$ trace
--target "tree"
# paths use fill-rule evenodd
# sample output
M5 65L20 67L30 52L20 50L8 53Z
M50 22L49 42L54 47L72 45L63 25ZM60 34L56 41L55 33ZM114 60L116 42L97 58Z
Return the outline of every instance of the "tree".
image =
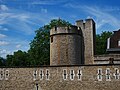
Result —
M2 57L0 57L0 66L4 66L5 64L5 59Z
M34 65L38 65L49 64L49 54L50 50L49 39L49 30L46 30L46 29L42 27L43 28L38 28L40 29L35 32L36 34L36 35L30 44L30 50L28 52L31 60L31 64Z
M7 55L6 66L25 66L29 65L28 57L27 53L20 50L16 51L18 52L14 52L14 55Z
M7 55L6 57L6 61L5 65L8 66L13 66L14 65L13 62L13 55Z
M60 19L55 19L51 20L49 24L45 25L37 30L36 29L35 34L36 34L33 40L31 41L30 46L30 50L28 52L29 56L31 60L29 61L31 61L31 65L49 65L50 63L50 41L49 43L50 39L49 40L50 36L50 29L56 26L68 26L72 25L68 22L64 20Z
M104 32L100 33L102 34L97 34L96 37L96 54L98 55L102 54L106 54L107 42L107 38L108 38L112 36L112 32L107 31L109 32L106 31Z
M67 21L63 20L59 18L60 19L54 19L50 21L51 22L43 27L48 30L49 30L54 27L57 26L72 26L70 25L72 24Z

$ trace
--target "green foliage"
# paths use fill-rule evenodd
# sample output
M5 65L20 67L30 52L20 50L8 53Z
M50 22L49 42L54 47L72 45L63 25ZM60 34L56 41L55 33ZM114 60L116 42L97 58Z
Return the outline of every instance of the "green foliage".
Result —
M0 57L0 66L4 66L5 64L5 59L2 57Z
M6 66L13 66L13 55L7 55L6 58Z
M96 53L97 55L106 54L107 42L107 38L109 38L112 34L112 32L107 31L109 32L104 31L106 32L102 32L101 34L97 34L96 37Z
M54 19L52 20L51 20L49 24L45 25L37 30L35 31L35 35L36 34L34 38L31 42L30 45L30 50L29 48L28 52L24 52L20 50L19 50L12 55L8 55L6 56L6 60L5 65L8 66L29 66L44 65L49 65L50 59L50 41L49 43L50 39L49 40L50 36L50 29L56 26L68 26L72 25L68 22L64 20L60 19ZM3 65L3 59L2 61L0 57L0 65Z
M57 26L71 26L71 23L68 22L64 20L60 19L54 19L52 20L51 20L49 24L44 26L44 28L49 30L54 27Z
M43 28L41 28L35 32L36 34L36 35L30 44L30 50L28 51L30 58L32 62L31 64L34 65L42 65L47 64L48 66L49 62L50 57L49 59L49 57L50 53L49 55L50 50L49 37L49 30L46 30L46 29L42 27Z
M49 24L42 27L35 31L35 35L36 34L33 40L31 41L30 46L30 50L28 52L29 55L31 60L30 61L32 62L31 65L49 65L50 63L50 29L56 26L68 26L72 25L68 22L64 20L60 19L55 19L51 20Z
M6 66L25 66L29 65L28 57L27 53L20 50L16 51L18 52L14 52L14 55L7 55Z

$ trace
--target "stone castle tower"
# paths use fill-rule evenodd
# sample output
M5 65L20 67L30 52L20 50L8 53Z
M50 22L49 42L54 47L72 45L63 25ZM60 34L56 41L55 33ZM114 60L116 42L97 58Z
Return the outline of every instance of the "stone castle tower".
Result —
M51 37L50 42L50 65L78 65L83 63L83 59L82 52L83 52L81 46L82 48L82 42L83 38L82 33L80 28L79 30L77 26L71 26L69 27L56 27L52 29L51 28L50 35L50 39Z
M95 24L93 20L92 19L88 19L84 22L85 21L81 20L76 21L77 26L63 27L56 27L52 29L51 28L50 35L50 65L72 65L89 64L93 64L94 58L94 54L95 48L94 50L95 40Z
M81 28L83 34L84 40L84 50L85 64L93 64L94 62L95 47L95 42L96 44L95 40L96 32L95 25L95 21L94 23L93 19L86 19L85 21L81 20L76 21L76 25Z

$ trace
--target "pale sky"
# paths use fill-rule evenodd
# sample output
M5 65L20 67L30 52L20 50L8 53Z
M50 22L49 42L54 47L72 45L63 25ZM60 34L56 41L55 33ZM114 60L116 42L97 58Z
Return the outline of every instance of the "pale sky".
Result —
M60 18L68 21L73 24L75 24L75 21L81 19L85 20L87 18L93 18L96 23L96 29L98 34L102 32L103 31L111 31L118 30L120 27L120 0L0 0L0 55L1 57L5 57L7 54L11 54L15 51L20 50L27 51L29 48L29 44L34 37L35 35L34 31L40 28L38 27L41 27L46 24L52 19L56 19Z

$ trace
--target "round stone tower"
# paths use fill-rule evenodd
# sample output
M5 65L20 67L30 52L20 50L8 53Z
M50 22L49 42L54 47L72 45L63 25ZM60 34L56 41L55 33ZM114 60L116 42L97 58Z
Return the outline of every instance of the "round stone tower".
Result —
M71 26L69 27L55 27L50 30L50 65L78 65L83 64L84 60L83 62L84 59L83 58L84 55L82 54L83 52L83 47L82 49L83 45L82 47L83 43L83 38L81 29L76 26Z

